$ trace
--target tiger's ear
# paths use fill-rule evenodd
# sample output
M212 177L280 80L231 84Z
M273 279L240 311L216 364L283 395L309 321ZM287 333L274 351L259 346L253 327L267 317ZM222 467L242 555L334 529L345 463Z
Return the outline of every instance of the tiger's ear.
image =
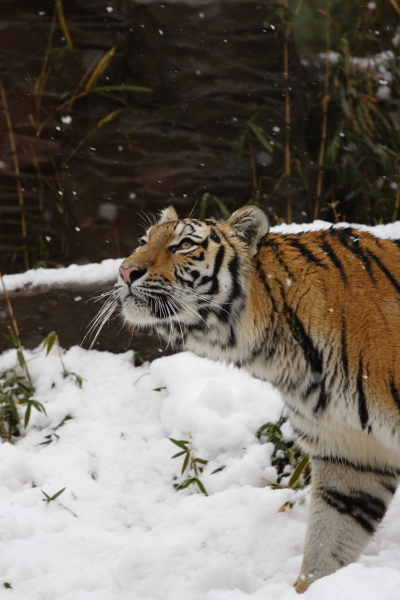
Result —
M241 208L232 214L227 223L233 230L236 235L244 241L246 242L252 255L256 254L258 242L269 232L269 221L263 210L258 207L253 205L249 205Z
M173 221L175 221L179 220L179 218L173 206L169 206L161 211L160 218L157 224L161 224Z

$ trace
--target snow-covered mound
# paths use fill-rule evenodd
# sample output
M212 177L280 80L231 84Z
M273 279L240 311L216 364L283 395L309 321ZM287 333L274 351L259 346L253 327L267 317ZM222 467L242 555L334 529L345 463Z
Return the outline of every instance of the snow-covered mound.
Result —
M73 347L62 356L66 369L85 378L80 389L73 376L63 379L61 364L55 347L46 359L44 351L26 352L38 400L44 404L48 416L34 411L26 435L14 444L0 443L0 585L10 584L13 589L4 589L0 597L22 600L199 600L292 599L299 598L292 587L300 568L309 503L308 490L270 489L264 479L275 480L275 471L270 462L272 444L260 444L254 433L267 421L277 421L282 411L282 402L273 388L241 371L183 353L155 360L151 365L133 367L133 352L115 355ZM400 495L396 496L376 537L358 562L314 584L304 595L305 600L355 600L388 600L400 597ZM182 457L170 459L179 449L168 438L192 441L198 457L209 461L200 477L209 495L200 494L195 485L177 492L173 484L181 480ZM14 349L0 356L0 371L17 363ZM296 502L293 509L276 513L286 501ZM42 491L51 497L64 488L64 493L48 504ZM54 431L67 416L72 417Z

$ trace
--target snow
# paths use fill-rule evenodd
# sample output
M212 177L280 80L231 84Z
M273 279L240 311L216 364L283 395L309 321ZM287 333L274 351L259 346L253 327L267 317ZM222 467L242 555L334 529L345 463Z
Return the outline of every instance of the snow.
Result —
M35 398L45 405L47 415L33 411L27 431L13 444L4 441L0 446L0 598L56 600L293 600L299 597L292 587L301 566L309 503L309 490L272 489L265 480L275 480L275 469L271 464L272 444L259 442L255 434L262 424L279 419L284 405L272 386L255 379L245 372L184 353L158 359L151 364L134 367L132 351L118 355L75 347L63 353L65 368L83 377L82 389L71 375L64 379L57 350L54 346L48 357L41 348L25 352L36 391ZM397 493L376 535L358 562L314 583L304 595L304 600L355 600L386 600L400 598L400 497ZM106 261L99 265L30 272L6 277L6 286L17 280L16 287L55 281L80 281L84 278L109 277L119 261ZM192 441L196 457L209 461L199 476L209 495L202 495L195 485L179 491L173 485L183 480L181 472L183 457L170 458L180 450L168 438ZM400 237L400 223L367 228L382 237ZM15 349L0 355L0 372L17 364ZM307 226L285 225L274 230L299 232ZM50 497L66 487L58 498L47 503L43 491ZM284 512L277 512L289 500L295 507ZM54 432L59 436L46 446L41 444ZM284 439L291 439L290 427L285 423ZM329 227L329 223L319 222L306 228ZM72 417L54 431L66 416ZM13 590L3 588L4 583L10 583Z
M272 387L239 370L182 353L134 368L132 351L119 355L73 347L62 356L67 369L85 378L81 390L72 376L63 380L59 357L55 348L47 358L41 349L26 353L38 398L44 405L48 416L34 412L25 435L14 444L0 444L0 496L3 509L0 518L0 582L13 585L12 597L22 600L37 598L45 600L173 600L238 600L263 598L288 600L298 598L292 587L301 566L310 491L272 490L263 479L275 480L275 469L270 464L272 444L260 444L254 434L263 423L280 418L282 402ZM396 496L378 534L358 563L314 584L303 598L353 600L354 595L373 600L394 599L393 592L400 589L400 496ZM197 456L209 461L200 477L209 495L205 498L194 486L177 492L172 484L181 481L182 457L170 459L179 450L168 438L192 440ZM17 363L14 349L0 356L0 371ZM67 415L71 417L56 432L60 437L48 445L40 445ZM57 499L47 504L42 491L50 496L67 487ZM280 507L289 500L296 503L293 509L277 514ZM211 473L223 465L223 471Z

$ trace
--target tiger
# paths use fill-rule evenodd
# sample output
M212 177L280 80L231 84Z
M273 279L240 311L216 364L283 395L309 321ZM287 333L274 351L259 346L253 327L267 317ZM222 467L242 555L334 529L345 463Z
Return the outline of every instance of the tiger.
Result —
M312 468L310 509L301 571L294 585L298 593L304 593L313 582L357 560L381 522L396 489L400 474L400 240L380 240L370 233L347 226L297 233L278 233L270 231L268 218L260 206L246 205L232 214L227 220L189 218L180 220L174 208L169 206L139 241L139 246L120 266L115 292L125 322L130 326L155 329L171 345L211 359L232 363L247 370L255 377L272 383L279 391L285 403L293 430L303 451L309 455Z

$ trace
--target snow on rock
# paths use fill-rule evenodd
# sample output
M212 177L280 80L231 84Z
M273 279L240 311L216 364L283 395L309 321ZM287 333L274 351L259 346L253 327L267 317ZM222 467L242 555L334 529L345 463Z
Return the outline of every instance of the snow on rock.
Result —
M28 600L197 600L294 599L298 597L292 587L301 565L310 491L272 490L264 479L274 480L276 470L270 465L271 445L258 442L255 431L265 422L279 418L283 405L277 393L268 385L239 370L183 353L134 368L132 351L119 355L73 348L63 354L64 367L84 378L81 389L72 375L63 379L61 364L55 347L47 358L41 350L26 352L37 398L46 407L46 415L34 411L26 433L14 444L0 443L0 586L9 582L13 589L0 592L0 596ZM303 597L307 600L354 600L354 596L374 600L394 599L400 587L400 499L397 495L378 533L359 562L314 584ZM200 477L210 496L201 495L195 486L177 492L173 485L181 480L182 457L170 459L179 449L168 438L192 441L197 456L209 461ZM0 355L0 371L17 363L14 349ZM47 503L42 491L51 496L66 487L58 499ZM277 512L286 501L296 502L294 508L282 513ZM47 445L41 445L54 432L60 437Z

